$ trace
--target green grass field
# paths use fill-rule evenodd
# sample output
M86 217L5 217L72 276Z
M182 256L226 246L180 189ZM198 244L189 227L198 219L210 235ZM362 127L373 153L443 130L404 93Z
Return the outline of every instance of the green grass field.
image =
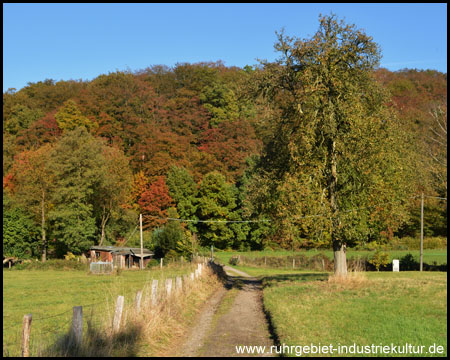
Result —
M244 266L234 266L238 269L263 279L264 288L263 292L265 308L270 315L274 329L279 339L280 345L295 346L332 344L336 349L338 345L398 345L411 344L415 346L423 345L426 352L433 344L443 346L444 353L438 356L446 356L447 349L447 274L440 272L375 272L357 273L350 282L328 281L329 273L280 269L260 268ZM397 354L362 354L362 356L402 356ZM302 356L330 356L314 354L302 354ZM352 356L347 353L333 356ZM284 355L297 356L294 353ZM425 353L421 356L433 356Z
M192 264L182 264L142 271L123 271L118 275L90 275L86 271L68 270L3 270L3 353L11 355L19 354L23 315L32 313L32 333L30 346L32 350L34 340L51 337L69 328L72 317L73 307L82 305L84 317L91 317L93 322L100 321L106 317L112 318L112 312L118 295L124 295L126 304L131 304L138 290L149 290L152 279L163 279L193 272L196 266ZM159 284L160 292L163 287L162 280Z
M309 257L321 253L325 255L330 259L333 259L333 253L331 249L329 250L312 250L295 252L284 250L268 251L270 250L262 251L249 251L245 252L223 251L217 251L213 254L218 260L227 265L232 256L242 255L250 258L263 257L265 256L270 257L280 257L296 255L304 255ZM430 264L437 263L438 265L447 263L447 249L426 249L424 252L423 262ZM406 254L411 253L418 262L420 254L418 250L389 250L390 262L393 259L399 259L405 256ZM373 251L347 249L347 258L370 256L375 252Z

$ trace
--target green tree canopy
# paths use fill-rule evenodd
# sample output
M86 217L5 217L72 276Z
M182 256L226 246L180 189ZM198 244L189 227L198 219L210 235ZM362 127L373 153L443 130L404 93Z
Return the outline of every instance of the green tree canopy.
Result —
M23 209L27 209L35 221L41 224L41 239L42 261L46 261L47 251L47 225L48 212L52 205L51 200L55 186L53 173L49 166L52 159L51 154L53 148L49 143L35 150L25 151L17 155L11 171L6 178L6 187L11 194L12 199Z
M88 131L94 128L98 125L83 115L73 100L67 100L54 116L56 120L59 128L64 131L68 131L76 129L78 127L85 127Z
M266 191L260 198L270 203L264 207L276 224L280 239L287 239L291 242L302 236L310 236L321 231L328 236L335 252L335 273L346 274L345 249L347 245L373 237L379 237L381 230L390 233L403 222L406 216L404 206L407 194L406 162L402 162L405 151L394 116L387 106L388 98L372 76L372 71L378 64L380 57L379 49L369 36L331 15L321 17L319 29L311 39L300 39L279 34L275 47L282 55L276 63L263 63L262 69L258 73L257 90L271 108L264 114L271 134L265 141L265 146L260 164L261 182L255 187Z
M3 256L13 256L22 259L26 259L39 254L39 229L35 224L31 216L13 204L7 195L4 193L3 202Z
M198 192L197 185L192 176L185 168L174 166L170 170L167 177L167 185L169 188L169 193L171 197L176 203L177 209L179 216L183 219L195 220L198 200L197 197ZM195 232L196 228L195 223L189 222L187 226L191 231Z
M236 208L236 203L237 191L234 185L227 183L224 176L216 171L206 174L199 186L197 215L200 220L231 221L241 221ZM241 241L245 240L246 234L242 232L242 228L239 223L211 222L206 222L202 223L198 223L198 229L200 236L201 245L206 246L214 245L216 247L221 249L230 248L238 248Z
M97 174L104 164L102 153L103 142L89 134L84 127L80 127L66 133L55 146L52 155L51 167L55 177L56 188L53 195L54 206L49 215L53 225L53 234L59 247L59 252L64 253L70 251L76 254L86 250L96 242L96 221L93 210L94 193L101 183L101 177Z

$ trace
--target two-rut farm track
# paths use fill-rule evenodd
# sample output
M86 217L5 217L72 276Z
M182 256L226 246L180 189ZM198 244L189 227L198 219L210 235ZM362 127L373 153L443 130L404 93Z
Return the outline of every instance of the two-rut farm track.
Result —
M188 357L202 357L211 356L215 357L254 356L273 356L269 353L270 347L274 344L266 317L263 310L261 281L243 272L224 265L228 278L227 286L219 290L210 298L197 318L193 327L190 331L187 339L174 355ZM266 346L266 354L238 354L235 346ZM225 307L225 311L218 311L230 291L233 291L232 297L227 297L231 304Z

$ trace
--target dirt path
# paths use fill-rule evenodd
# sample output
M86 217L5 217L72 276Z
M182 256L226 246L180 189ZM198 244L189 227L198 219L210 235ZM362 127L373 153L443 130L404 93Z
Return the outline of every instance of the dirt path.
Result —
M236 289L236 294L229 309L220 315L213 316L225 295L220 291L212 298L200 316L196 326L192 330L189 337L179 353L180 356L211 356L216 357L235 356L253 356L248 353L240 354L236 353L236 346L265 346L269 351L270 346L274 345L262 307L262 301L261 282L241 271L225 266L224 268L229 278L228 289ZM254 356L272 356L267 350L265 354L254 354Z

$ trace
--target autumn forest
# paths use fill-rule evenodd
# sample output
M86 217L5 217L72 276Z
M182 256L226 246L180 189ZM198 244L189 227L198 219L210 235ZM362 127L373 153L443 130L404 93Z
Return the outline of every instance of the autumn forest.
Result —
M118 71L101 75L92 80L46 80L29 84L20 90L10 89L3 94L3 254L23 258L59 258L70 252L79 256L93 245L139 246L139 214L143 214L144 246L155 251L158 257L185 256L212 245L219 249L254 250L272 248L298 249L352 247L364 243L386 243L395 237L418 236L420 229L420 194L447 198L446 160L447 75L433 70L406 69L395 72L377 66L381 52L371 38L355 28L331 18L321 18L318 32L310 39L301 39L280 33L275 47L281 57L275 62L261 61L258 66L232 67L221 62L179 63L172 67L155 65L139 70ZM429 197L425 201L425 236L447 236L447 209L445 201Z

